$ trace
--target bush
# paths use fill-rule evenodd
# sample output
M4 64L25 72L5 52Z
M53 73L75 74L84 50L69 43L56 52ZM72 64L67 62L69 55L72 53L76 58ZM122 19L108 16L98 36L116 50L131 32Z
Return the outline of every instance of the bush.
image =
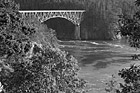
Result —
M55 46L54 42L55 41L53 33L50 32L53 30L48 30L49 36L45 37L46 36L43 25L39 25L40 30L36 27L34 28L30 26L27 26L21 17L21 15L18 11L18 6L11 0L1 0L0 3L0 18L1 22L0 29L0 80L1 84L0 89L2 88L3 93L57 93L61 92L70 93L82 93L83 89L85 86L85 80L78 78L77 73L79 69L78 65L77 64L77 60L71 55L67 53L62 51L58 48ZM52 38L54 41L50 41ZM38 32L41 30L41 33Z
M119 21L118 19L119 27L119 32L120 32L122 36L128 37L128 39L130 46L136 48L136 51L139 47L140 49L140 30L139 32L140 28L140 24L139 23L140 19L140 15L139 17L140 13L138 9L137 12L136 12L133 14L129 15L127 14L119 15ZM138 7L140 3L139 4L139 0L136 0L135 3Z
M82 93L77 91L80 91L83 87L84 89L84 84L86 83L83 79L79 79L76 74L79 69L76 59L72 56L68 54L61 51L56 50L48 48L44 49L43 49L36 44L35 43L32 45L33 49L34 50L30 51L30 55L29 55L24 58L16 55L15 55L11 57L15 59L14 61L16 62L11 62L7 65L11 66L8 69L3 66L1 73L0 72L1 76L0 79L6 93L8 92L9 93L57 93L61 91L61 92L70 93ZM3 62L7 63L7 60L3 60Z
M25 28L26 27L31 28L36 30L36 33L32 36L30 36L30 38L33 42L34 41L38 43L41 43L45 46L49 47L58 48L59 45L58 45L55 31L54 30L47 27L48 26L44 24L39 21L37 17L36 19L34 16L29 17L23 18Z
M121 89L122 87L121 93L140 93L140 66L132 65L131 64L130 68L126 69L126 68L121 70L120 72L119 70L119 74L121 77L121 79L122 77L125 83L124 84L120 84Z
M122 77L120 78L122 78L124 82L120 83L118 83L118 80L117 82L114 78L109 82L107 83L108 87L106 89L107 92L109 92L113 93L111 92L116 93L140 93L140 65L133 65L135 64L131 65L129 68L125 68L119 71L118 75Z

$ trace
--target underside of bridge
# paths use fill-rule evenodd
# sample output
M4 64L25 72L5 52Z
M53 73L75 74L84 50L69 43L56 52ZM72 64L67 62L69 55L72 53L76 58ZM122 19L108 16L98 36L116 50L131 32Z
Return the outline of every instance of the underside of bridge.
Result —
M75 32L75 25L71 22L69 20L62 18L57 18L59 17L55 18L52 18L44 22L48 27L49 28L51 28L55 30L56 31L56 35L59 40L72 40L76 39Z

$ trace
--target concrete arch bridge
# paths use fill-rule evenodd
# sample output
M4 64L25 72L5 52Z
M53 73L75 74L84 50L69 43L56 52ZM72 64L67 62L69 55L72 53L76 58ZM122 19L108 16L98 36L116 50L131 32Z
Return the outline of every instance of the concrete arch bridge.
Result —
M31 11L20 11L18 12L22 13L22 17L30 17L34 16L32 17L37 17L40 22L44 22L52 18L64 18L68 20L74 24L75 26L75 34L76 38L75 36L76 39L80 39L80 24L82 20L83 14L85 11L86 10L35 10Z

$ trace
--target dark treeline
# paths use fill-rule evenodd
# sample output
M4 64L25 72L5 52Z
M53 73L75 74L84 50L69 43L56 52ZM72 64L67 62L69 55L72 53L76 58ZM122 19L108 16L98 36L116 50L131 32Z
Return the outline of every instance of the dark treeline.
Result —
M81 38L84 39L98 39L109 40L114 39L116 38L114 32L114 30L116 30L117 25L116 23L118 19L118 15L123 14L130 14L130 15L134 13L136 9L136 5L135 7L134 2L136 0L14 0L20 4L20 9L23 10L48 10L59 9L57 10L64 9L69 9L67 10L76 9L84 9L87 11L84 13L83 20L81 23Z
M116 37L114 31L116 30L117 26L118 15L123 14L130 14L130 15L134 13L136 9L136 6L134 4L134 0L90 0L88 8L84 16L84 19L81 24L82 26L81 35L83 39L100 39L105 40L116 39Z
M23 10L44 10L49 9L54 10L52 9L56 10L59 9L57 10L64 9L69 9L67 10L72 9L85 9L84 5L86 4L86 0L79 0L81 1L77 0L15 0L16 2L20 4L20 9Z

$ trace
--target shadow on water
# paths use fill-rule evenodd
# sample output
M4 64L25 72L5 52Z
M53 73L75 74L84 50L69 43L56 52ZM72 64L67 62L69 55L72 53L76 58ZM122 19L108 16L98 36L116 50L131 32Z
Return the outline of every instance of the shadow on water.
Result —
M123 55L118 53L112 52L113 53L108 52L107 54L107 52L103 53L103 52L100 54L86 55L85 54L85 58L81 60L80 64L81 63L82 63L81 66L91 65L95 68L98 69L105 68L111 64L114 63L112 64L116 63L123 64L127 63L131 61L131 57L128 55L123 54L125 55Z
M97 71L98 69L106 68L113 63L113 64L118 64L119 66L120 64L130 63L131 61L130 59L119 59L119 60L111 60L111 61L109 61L107 60L106 62L104 61L102 62L102 61L98 61L95 65L92 65L94 67L94 70L96 69ZM118 64L119 63L119 64Z
M127 50L124 49L127 48L123 45L118 43L118 41L115 45L114 41L112 44L111 41L107 42L103 41L61 41L62 50L68 51L71 54L78 59L79 63L80 66L83 67L88 66L88 65L92 66L96 69L106 68L107 67L112 64L118 64L116 63L123 64L127 63L131 61L130 55L126 54L123 54L123 52Z

